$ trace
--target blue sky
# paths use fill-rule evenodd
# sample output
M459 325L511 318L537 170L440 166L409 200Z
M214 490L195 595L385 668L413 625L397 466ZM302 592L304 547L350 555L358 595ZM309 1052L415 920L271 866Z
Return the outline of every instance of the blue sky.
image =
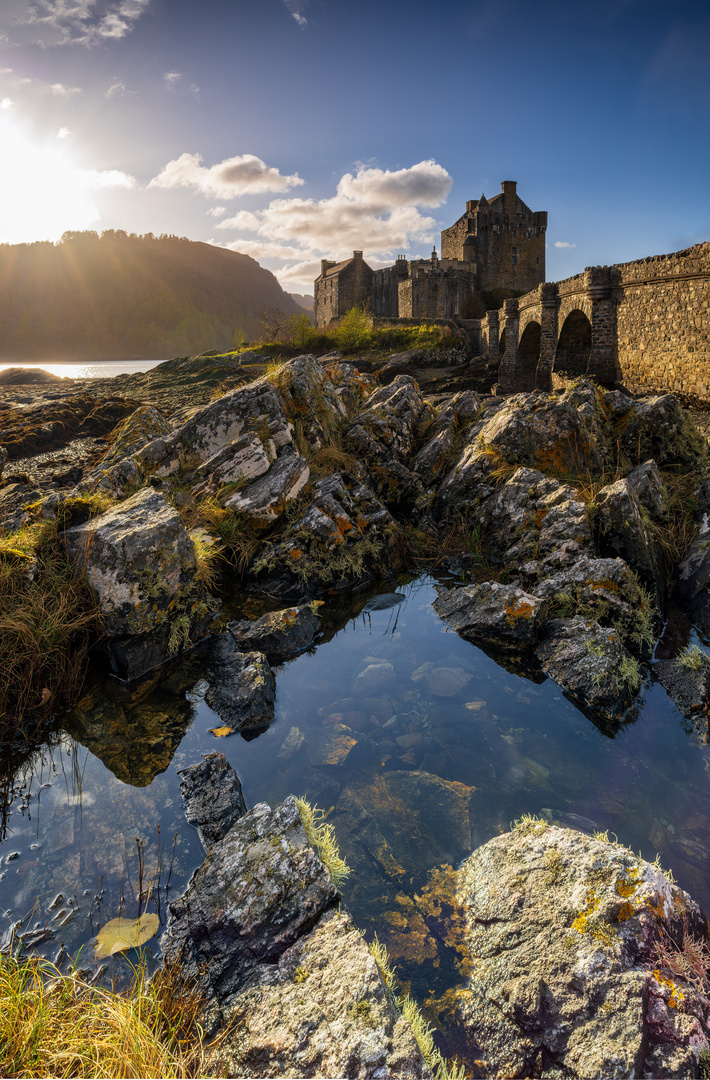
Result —
M2 0L0 28L0 241L56 240L65 229L90 228L178 234L243 250L273 271L289 291L309 292L322 257L340 258L361 247L372 266L387 265L397 254L428 255L441 230L459 217L467 199L496 195L504 178L517 180L519 194L532 209L549 211L547 278L554 281L591 265L623 261L682 248L710 237L710 75L710 7L705 3L660 3L632 0L599 3L487 0Z

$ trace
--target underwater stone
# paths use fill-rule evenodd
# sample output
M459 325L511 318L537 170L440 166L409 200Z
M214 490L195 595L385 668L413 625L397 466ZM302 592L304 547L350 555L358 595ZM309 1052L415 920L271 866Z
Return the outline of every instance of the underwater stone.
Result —
M220 717L223 723L236 731L265 727L274 720L275 678L265 657L260 652L241 652L231 634L223 633L214 638L211 644L208 673L210 685L205 695L206 702Z

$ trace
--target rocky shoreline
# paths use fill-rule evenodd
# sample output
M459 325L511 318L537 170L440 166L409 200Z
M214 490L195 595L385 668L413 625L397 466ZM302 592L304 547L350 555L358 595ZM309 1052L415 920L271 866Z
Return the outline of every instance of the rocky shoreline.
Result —
M443 365L440 351L432 364L420 355L394 355L376 371L338 355L299 357L252 377L255 356L171 360L128 399L117 385L91 399L42 387L43 400L22 402L28 387L13 387L0 418L0 519L8 537L53 522L66 557L83 570L101 615L101 663L126 682L157 672L174 656L204 641L209 704L228 731L259 732L273 720L275 663L318 642L320 598L381 582L433 552L451 576L433 605L443 622L509 667L552 679L602 731L612 732L634 717L634 702L654 656L653 671L704 742L708 740L708 659L661 638L669 611L706 631L710 628L707 443L672 394L639 398L580 379L547 392L498 397L468 386L446 393L447 380L484 379L454 352ZM486 1075L697 1075L708 1049L710 1005L693 973L672 957L707 945L707 927L694 903L653 868L604 840L530 821L477 850L456 874L456 891L465 919L469 986L452 1007L466 1042L467 1067ZM335 914L338 893L307 841L294 802L246 811L232 779L223 835L196 811L192 815L209 855L182 899L173 903L163 948L180 952L193 975L207 963L211 1025L238 1013L249 1036L221 1075L430 1076L407 1021L400 1016L374 961L346 914ZM224 623L215 575L232 566L269 609L257 619ZM82 455L47 481L31 464L78 441ZM18 546L29 590L33 588L33 553ZM229 367L236 385L208 401ZM375 686L388 675L375 664L362 674ZM221 780L193 778L195 787L221 786ZM183 402L163 396L170 381ZM516 953L505 934L526 946Z

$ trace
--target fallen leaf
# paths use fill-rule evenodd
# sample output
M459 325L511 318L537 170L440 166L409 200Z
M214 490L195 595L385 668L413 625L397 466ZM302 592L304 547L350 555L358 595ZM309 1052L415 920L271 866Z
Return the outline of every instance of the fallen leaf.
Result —
M154 913L144 913L136 919L116 918L110 921L98 932L95 947L95 959L102 959L123 951L140 946L154 936L159 926L159 916Z
M42 691L40 703L40 706L47 704L51 697L51 691L46 686Z
M208 730L217 737L224 737L233 733L235 729L228 726L224 726Z

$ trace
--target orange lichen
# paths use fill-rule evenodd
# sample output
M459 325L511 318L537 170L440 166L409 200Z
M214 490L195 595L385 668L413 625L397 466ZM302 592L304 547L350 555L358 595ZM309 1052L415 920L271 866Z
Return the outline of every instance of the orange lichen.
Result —
M634 914L634 910L630 903L626 902L620 907L617 918L619 922L629 920Z
M289 554L292 559L297 560L301 558L303 554L302 550L298 548L293 548Z
M505 615L515 619L520 618L528 619L532 617L534 613L533 605L526 601L519 601L513 600L505 605Z
M661 975L660 970L654 970L653 974L660 986L670 990L670 994L667 1003L668 1007L672 1009L678 1009L684 998L684 995L678 986L672 980Z

